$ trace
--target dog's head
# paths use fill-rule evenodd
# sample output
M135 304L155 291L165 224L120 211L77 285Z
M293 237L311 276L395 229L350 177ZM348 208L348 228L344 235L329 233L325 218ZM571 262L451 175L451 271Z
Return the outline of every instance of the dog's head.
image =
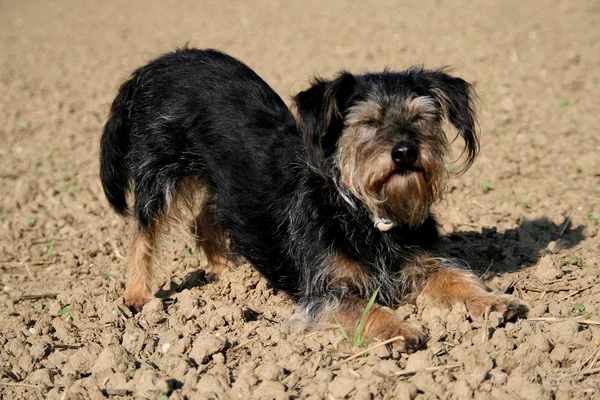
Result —
M380 220L385 222L378 227L384 231L396 224L403 224L413 228L419 226L429 216L431 204L443 195L447 173L443 160L449 149L449 142L442 128L444 120L449 121L463 138L465 143L463 172L473 163L479 149L474 110L474 95L471 85L459 78L452 77L441 70L427 70L415 67L401 73L387 72L376 74L354 75L342 71L335 80L316 79L311 87L295 97L299 128L303 135L307 152L312 166L334 176L341 190L349 191L367 206L376 222Z

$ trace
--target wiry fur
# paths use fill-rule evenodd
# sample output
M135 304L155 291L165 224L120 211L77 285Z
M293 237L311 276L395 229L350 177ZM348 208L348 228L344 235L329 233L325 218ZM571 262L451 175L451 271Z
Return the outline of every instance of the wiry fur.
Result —
M422 292L445 303L464 301L479 313L481 306L515 308L516 300L488 292L474 274L434 257L439 236L436 221L430 211L431 204L442 196L446 175L443 161L449 146L441 124L446 118L465 140L465 166L471 165L478 149L471 85L444 72L413 68L400 73L385 71L379 74L353 75L345 71L332 81L317 79L310 88L295 97L297 120L270 87L244 64L218 51L186 49L165 55L134 72L130 80L123 84L112 106L101 144L101 178L108 201L122 215L127 211L125 192L131 187L135 195L134 214L138 227L132 247L126 302L139 307L151 296L152 257L161 224L197 194L202 199L191 229L215 269L226 267L233 252L247 258L275 287L285 291L304 308L313 320L328 320L332 315L349 330L353 330L371 294L379 288L378 304L366 315L365 336L404 336L401 348L407 352L422 345L427 338L418 327L405 323L390 309ZM389 155L395 145L407 142L418 148L418 158L410 165L399 166ZM389 221L386 233L373 225L379 217Z

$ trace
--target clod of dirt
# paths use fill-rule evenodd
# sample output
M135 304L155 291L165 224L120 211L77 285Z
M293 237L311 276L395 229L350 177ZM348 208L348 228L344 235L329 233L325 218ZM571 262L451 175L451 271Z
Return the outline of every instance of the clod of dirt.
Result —
M198 309L199 301L197 295L193 295L189 289L186 289L176 295L178 300L177 305L179 308L179 312L187 318L190 318L194 312Z
M31 382L42 384L48 386L52 386L53 383L51 374L50 370L49 370L45 368L41 368L32 372L29 378Z
M520 398L527 399L538 399L543 400L552 398L551 394L545 390L539 383L535 382L528 382L521 374L513 373L509 378L507 384L507 388L514 393L518 394Z
M154 298L144 305L142 312L142 318L146 320L150 325L154 325L158 323L161 319L165 317L163 309L164 308L162 300L158 298Z
M452 391L456 397L456 398L461 399L472 399L473 397L473 390L469 384L465 379L460 379L453 385L453 389Z
M152 399L156 398L169 392L169 385L159 373L149 368L142 368L136 372L134 377L135 385L135 396L143 398Z
M551 360L556 362L561 363L566 359L570 352L569 348L565 345L561 343L558 343L554 348L550 354L550 356Z
M544 335L540 333L537 333L527 338L527 342L532 344L534 346L539 350L546 353L550 352L551 347L550 343Z
M552 337L556 340L561 342L565 339L564 341L569 342L573 335L575 335L581 328L578 322L574 321L563 321L555 323L551 332Z
M278 381L282 379L284 372L283 368L276 364L272 362L266 361L268 362L264 362L256 368L254 372L258 378L264 381Z
M226 340L222 336L209 335L205 336L201 336L193 342L192 348L188 356L195 361L198 365L203 364L208 362L209 357L224 350L226 344Z
M173 354L166 354L161 360L159 367L162 372L171 376L183 376L190 370L190 366L188 362L182 356Z
M329 392L334 398L339 399L346 398L350 392L355 389L356 384L355 379L350 377L344 376L337 376L329 385Z
M248 374L241 374L236 380L233 384L231 388L231 394L232 398L243 399L250 399L252 392L252 388L256 383L255 377L248 377Z
M94 359L97 355L92 353L88 347L84 347L77 350L68 360L68 366L70 366L74 372L78 372L82 374L87 374L91 373L92 369L95 364Z
M413 384L409 382L398 382L392 390L390 398L401 400L414 400L418 393L418 388Z
M18 207L24 206L26 204L34 198L36 190L34 183L22 180L18 180L15 184L13 200L11 206Z
M218 379L215 375L207 373L201 377L196 386L196 389L201 393L203 393L210 398L223 398L227 390L221 379Z
M286 386L279 382L269 381L265 381L260 383L256 389L255 389L253 398L258 399L271 399L280 400L287 399L290 397L286 393Z
M439 365L437 358L430 349L426 349L415 353L410 355L406 364L406 369L411 370L417 370Z
M552 256L548 255L544 255L540 260L536 269L536 276L541 282L557 279L563 276L563 273Z
M98 373L98 372L110 369L116 372L122 372L126 371L128 367L134 365L134 358L125 348L117 344L110 344L101 352L92 367L92 373Z

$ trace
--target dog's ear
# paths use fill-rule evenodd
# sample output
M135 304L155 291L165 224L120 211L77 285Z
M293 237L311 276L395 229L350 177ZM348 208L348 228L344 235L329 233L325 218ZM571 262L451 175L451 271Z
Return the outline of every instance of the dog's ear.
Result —
M466 157L464 166L462 172L466 171L473 163L479 151L479 147L478 128L476 118L475 104L477 98L472 86L467 82L460 78L450 76L442 70L435 71L424 71L430 94L439 101L447 119L457 130L464 140Z
M317 78L313 81L310 88L296 95L293 100L297 111L299 129L303 136L306 150L311 161L317 165L322 164L324 157L329 155L333 152L336 143L344 127L344 115L356 83L354 76L347 72L341 72L337 78L331 81Z

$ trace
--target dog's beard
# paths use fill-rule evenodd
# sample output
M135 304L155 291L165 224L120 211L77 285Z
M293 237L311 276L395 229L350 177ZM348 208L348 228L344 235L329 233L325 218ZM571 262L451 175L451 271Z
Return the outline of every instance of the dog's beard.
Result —
M394 222L399 222L414 228L422 224L429 215L430 207L433 201L433 196L430 189L427 187L427 183L423 173L419 172L412 172L408 174L395 174L384 184L379 194L380 200L380 206L387 217Z
M370 211L374 220L382 219L391 221L397 225L403 225L413 228L420 226L429 217L432 204L442 196L445 185L446 171L443 164L439 159L432 156L428 149L422 149L420 158L413 168L403 171L397 170L387 151L366 158L367 162L359 163L348 162L340 164L341 182L358 198L363 202ZM359 157L351 161L358 161Z

